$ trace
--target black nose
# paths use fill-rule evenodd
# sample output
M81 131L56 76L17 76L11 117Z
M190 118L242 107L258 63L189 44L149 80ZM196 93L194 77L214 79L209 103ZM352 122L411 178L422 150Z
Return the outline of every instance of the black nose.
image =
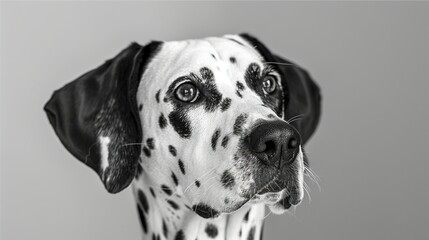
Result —
M301 139L299 134L295 128L289 124L283 121L270 121L262 124L255 128L249 135L248 143L250 151L260 160L266 164L281 167L281 166L291 164L294 160L299 150L299 147L301 143Z

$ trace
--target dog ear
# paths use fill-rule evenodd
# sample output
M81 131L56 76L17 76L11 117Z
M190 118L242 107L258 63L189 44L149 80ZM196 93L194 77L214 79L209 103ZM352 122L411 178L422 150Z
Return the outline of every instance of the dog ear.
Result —
M280 72L283 90L284 114L284 119L290 121L293 126L299 131L304 144L311 136L317 127L320 118L321 110L321 96L319 87L311 77L308 72L296 64L274 54L273 55L264 44L254 37L248 34L241 34L239 35L261 54L267 64L268 64Z
M160 42L152 42L143 47L134 42L116 56L95 69L86 73L53 93L51 98L44 107L50 122L58 137L71 154L91 168L98 174L108 192L117 193L127 187L135 176L140 153L140 144L142 140L142 133L137 104L136 94L145 65L158 49L161 44Z

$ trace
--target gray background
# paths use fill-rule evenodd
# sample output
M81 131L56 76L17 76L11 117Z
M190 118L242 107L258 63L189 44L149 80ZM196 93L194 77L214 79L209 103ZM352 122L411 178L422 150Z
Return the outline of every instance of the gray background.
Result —
M133 40L143 44L151 39L174 40L243 32L251 32L263 41L274 51L308 68L323 90L323 115L320 127L307 148L313 168L320 177L321 192L312 184L312 202L305 201L298 209L295 216L269 216L265 225L265 239L429 239L429 163L428 95L429 85L429 5L424 3L148 3L105 3L2 3L1 30L1 239L140 239L140 229L134 202L129 189L117 195L108 194L95 174L72 157L59 142L42 111L42 106L54 90L113 56Z

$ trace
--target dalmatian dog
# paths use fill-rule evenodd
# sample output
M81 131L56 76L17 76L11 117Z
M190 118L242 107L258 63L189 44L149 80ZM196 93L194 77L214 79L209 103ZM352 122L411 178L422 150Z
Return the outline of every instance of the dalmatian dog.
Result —
M265 205L274 213L280 214L292 209L302 201L304 194L304 175L308 166L303 146L313 133L319 121L321 100L319 88L305 70L293 63L270 52L264 44L251 35L241 34L192 40L163 42L153 41L144 46L133 43L113 58L56 91L45 106L49 120L59 138L68 151L98 174L108 192L118 193L132 183L144 239L199 239L262 239Z

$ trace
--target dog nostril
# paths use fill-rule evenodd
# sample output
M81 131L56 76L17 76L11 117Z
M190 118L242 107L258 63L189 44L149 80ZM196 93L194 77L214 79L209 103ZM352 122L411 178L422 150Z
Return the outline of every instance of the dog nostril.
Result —
M270 157L271 157L275 154L276 150L276 143L274 141L270 140L270 141L265 142L265 148L264 153L265 153Z
M289 140L288 144L288 148L290 149L294 149L298 147L298 142L296 138L294 137L293 137Z

